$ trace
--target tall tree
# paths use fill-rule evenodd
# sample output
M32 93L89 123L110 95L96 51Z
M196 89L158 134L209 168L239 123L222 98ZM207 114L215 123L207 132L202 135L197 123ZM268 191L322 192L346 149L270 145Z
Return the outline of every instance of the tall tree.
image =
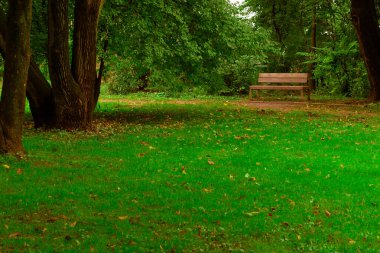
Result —
M82 94L80 90L79 86L72 76L70 68L69 51L69 30L68 7L68 0L49 0L49 38L48 55L49 69L55 106L55 118L57 126L64 128L78 128L82 127L81 122L81 118L83 118L83 111L80 109L83 102Z
M49 0L49 70L52 82L53 95L55 104L55 114L56 126L67 129L74 128L86 128L91 124L92 116L99 94L99 83L97 82L96 63L96 52L97 28L100 11L103 4L102 0L78 0L75 2L74 31L74 42L71 68L70 69L69 50L69 29L68 6L68 0Z
M29 69L28 74L28 82L26 90L26 94L28 99L30 108L33 116L35 127L51 127L54 121L54 106L52 98L52 94L50 85L41 71L38 65L32 56L31 56ZM6 34L7 32L6 17L3 11L0 9L0 52L5 60L6 44Z
M86 124L90 124L92 119L92 115L98 99L100 91L100 82L97 81L97 43L98 23L101 10L105 0L75 0L74 23L73 44L72 67L72 73L75 80L79 85L84 99L82 107L84 111L84 118L81 120ZM100 72L99 78L101 78L101 74Z
M32 17L32 0L8 0L7 26L6 45L11 45L6 48L5 56L4 77L0 106L0 153L6 153L18 154L24 152L22 144L22 129L24 117L26 89L30 56L30 33Z
M379 69L380 65L380 31L378 17L376 11L376 5L374 0L351 0L351 15L353 23L355 27L359 42L361 52L366 66L371 87L369 98L374 101L380 101L380 73Z

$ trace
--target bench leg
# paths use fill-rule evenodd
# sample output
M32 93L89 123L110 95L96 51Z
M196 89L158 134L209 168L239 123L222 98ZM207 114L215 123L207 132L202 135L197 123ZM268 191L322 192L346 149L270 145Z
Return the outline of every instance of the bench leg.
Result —
M256 90L256 98L259 98L261 96L259 94L259 90Z
M304 96L304 91L305 90L301 89L301 97L303 100Z
M249 100L252 100L252 90L253 89L249 88Z

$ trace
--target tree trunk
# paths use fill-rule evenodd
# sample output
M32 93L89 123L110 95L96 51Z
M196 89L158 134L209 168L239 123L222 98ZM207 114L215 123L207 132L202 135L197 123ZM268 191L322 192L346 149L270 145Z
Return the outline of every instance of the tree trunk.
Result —
M54 120L54 106L51 91L51 87L33 59L31 56L30 64L28 72L28 81L26 89L27 98L28 98L31 111L34 119L35 127L52 127ZM5 60L6 42L5 40L7 31L5 14L0 10L0 52Z
M72 73L75 80L78 83L83 94L83 105L84 120L87 124L91 124L94 109L95 109L100 89L100 84L97 80L96 64L97 60L96 55L97 31L99 16L103 4L103 0L75 0L74 27L73 49L72 66Z
M85 120L86 116L85 102L84 97L79 85L74 79L70 70L69 53L69 31L68 27L69 23L68 14L68 0L49 0L49 34L48 38L49 42L48 50L49 60L49 70L51 79L55 109L55 121L57 127L67 129L75 129L86 128L89 122Z
M30 58L30 35L32 15L32 0L8 0L8 6L7 27L8 32L6 38L6 45L13 45L6 48L5 56L4 75L4 79L0 105L0 152L4 153L21 154L25 152L22 145L22 129L24 117L26 89L28 74L28 70Z
M316 13L316 6L314 6L313 11L312 23L311 32L311 52L313 56L313 61L315 57L315 55L317 43L316 37L317 33ZM309 85L311 90L315 90L316 88L316 81L314 77L313 72L315 68L315 63L310 63L309 67L310 77L310 81Z
M30 109L33 117L35 127L38 128L40 127L51 128L55 126L55 107L52 93L52 89L45 77L40 70L36 62L31 58L29 67L28 80L26 91L27 98L29 102Z
M352 19L358 38L360 49L367 69L369 80L371 87L369 99L373 101L380 101L380 73L379 69L380 65L380 33L379 24L377 18L375 4L374 0L351 0L351 15Z

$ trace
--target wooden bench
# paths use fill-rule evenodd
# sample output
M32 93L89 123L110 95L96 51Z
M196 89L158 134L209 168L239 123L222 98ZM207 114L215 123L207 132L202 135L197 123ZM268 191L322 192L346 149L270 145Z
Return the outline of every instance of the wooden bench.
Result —
M258 84L262 84L263 83L267 84L271 83L286 84L307 84L302 86L298 85L275 85L277 86L271 85L253 85L249 87L249 99L252 100L252 91L256 89L256 97L259 97L259 91L262 90L300 90L301 94L301 98L304 98L304 94L306 91L308 100L310 100L310 89L308 85L309 79L309 73L259 73Z

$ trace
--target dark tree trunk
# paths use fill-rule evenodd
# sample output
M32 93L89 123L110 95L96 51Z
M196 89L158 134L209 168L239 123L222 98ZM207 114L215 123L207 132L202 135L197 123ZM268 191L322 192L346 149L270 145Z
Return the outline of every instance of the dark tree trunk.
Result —
M351 15L353 23L355 27L358 38L360 49L367 69L369 80L371 87L369 99L373 101L380 101L380 70L379 72L380 64L380 32L379 25L376 13L375 3L374 0L351 0Z
M28 98L31 111L34 119L35 127L52 127L54 120L54 106L51 91L51 87L31 56L30 64L28 72L28 81L26 89L27 98ZM5 60L6 42L5 40L7 31L5 14L0 10L0 52Z
M83 119L87 124L91 124L94 109L95 109L100 89L100 82L97 81L96 63L97 59L96 56L97 30L100 11L103 4L103 0L75 0L75 11L74 16L75 20L74 25L73 51L72 66L72 73L75 80L79 85L84 98L82 107L83 107L84 118Z
M6 48L5 56L4 75L4 79L0 105L0 152L4 153L21 154L25 152L22 145L22 129L24 117L26 89L28 74L28 70L30 58L30 35L32 15L32 0L9 0L8 3L7 29L8 32L5 41L6 45L13 45Z
M32 58L30 62L29 68L28 81L27 85L26 92L27 97L33 118L35 127L38 128L40 127L51 128L55 126L55 107L53 99L52 90L50 85L36 63Z
M71 72L69 58L69 31L68 26L69 22L68 15L68 0L49 0L49 69L51 79L55 109L55 121L57 127L67 129L74 129L86 128L89 123L86 119L86 109L84 97L79 85L74 79Z
M313 56L313 61L316 50L317 42L316 34L317 36L317 32L316 13L316 6L314 6L313 11L312 23L311 32L311 52ZM315 63L310 63L309 69L310 75L310 81L309 85L311 90L315 90L316 88L316 81L314 77L313 72L315 68Z

